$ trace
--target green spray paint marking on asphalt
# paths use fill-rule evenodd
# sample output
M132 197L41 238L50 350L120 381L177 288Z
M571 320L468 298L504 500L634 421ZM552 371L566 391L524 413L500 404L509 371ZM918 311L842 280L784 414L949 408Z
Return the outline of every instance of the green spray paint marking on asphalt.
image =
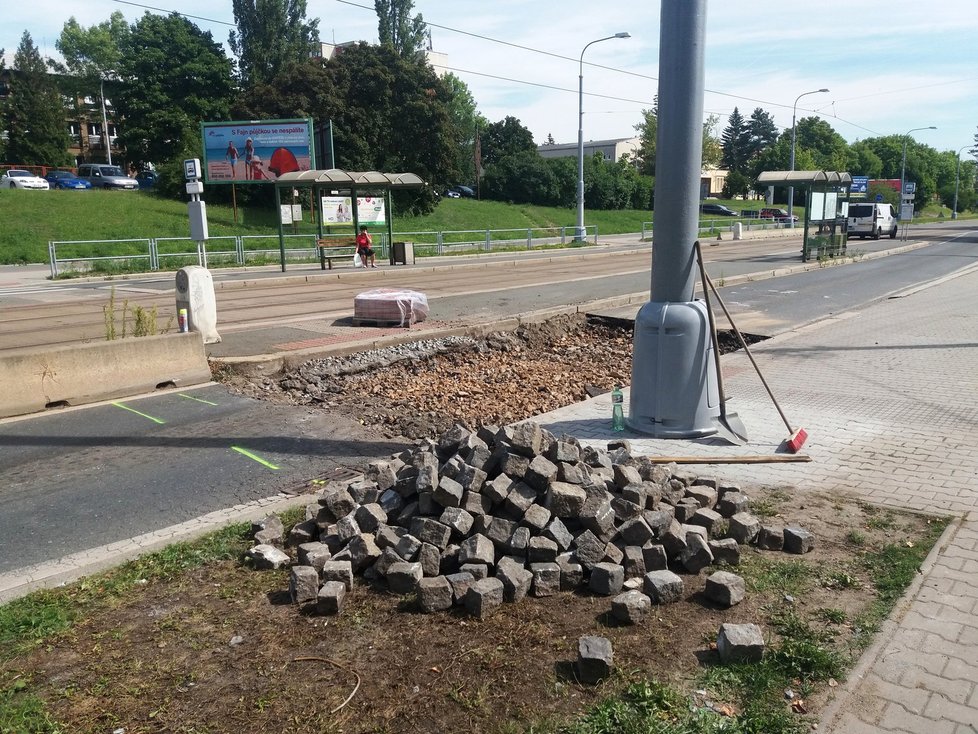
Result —
M177 394L181 397L199 402L213 406L218 406L219 404L214 402L198 398L190 395L182 394Z
M131 412L154 422L161 425L165 424L165 421L154 417L136 410L122 403L118 402L113 402L112 405Z
M236 446L231 446L232 449L268 468L274 470L278 470L279 467L264 460L247 450Z

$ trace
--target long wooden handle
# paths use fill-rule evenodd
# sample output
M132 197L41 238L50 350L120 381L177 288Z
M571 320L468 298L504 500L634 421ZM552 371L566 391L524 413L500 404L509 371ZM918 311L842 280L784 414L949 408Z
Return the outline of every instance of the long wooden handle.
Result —
M656 464L674 463L679 464L750 464L811 462L811 457L807 455L795 454L775 454L770 455L721 456L717 457L667 456L651 456L647 457L650 462Z
M711 332L711 340L713 345L714 359L717 378L720 417L725 418L725 395L723 385L717 328L709 296L709 289L707 285L707 276L701 250L700 242L696 239L694 247L703 285L703 295L708 314L709 325Z

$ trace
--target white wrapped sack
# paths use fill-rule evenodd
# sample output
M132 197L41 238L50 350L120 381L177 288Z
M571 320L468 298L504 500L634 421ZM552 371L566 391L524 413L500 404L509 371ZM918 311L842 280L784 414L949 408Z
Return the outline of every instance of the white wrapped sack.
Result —
M387 322L398 322L402 327L426 320L429 311L426 295L416 291L397 289L381 288L362 292L354 298L354 318Z

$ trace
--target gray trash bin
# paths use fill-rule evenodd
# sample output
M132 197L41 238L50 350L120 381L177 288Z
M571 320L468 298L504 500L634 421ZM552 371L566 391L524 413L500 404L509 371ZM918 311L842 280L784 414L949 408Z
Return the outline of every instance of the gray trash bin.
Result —
M395 265L399 264L404 265L409 264L414 264L415 260L414 251L412 242L396 242L392 242L390 258L390 264Z

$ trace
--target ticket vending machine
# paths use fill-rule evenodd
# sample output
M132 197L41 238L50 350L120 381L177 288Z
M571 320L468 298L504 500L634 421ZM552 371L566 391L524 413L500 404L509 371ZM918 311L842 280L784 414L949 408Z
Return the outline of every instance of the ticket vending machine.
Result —
M187 180L186 189L191 198L188 204L191 238L197 242L200 265L181 268L176 275L176 305L180 331L200 331L205 344L218 343L221 339L216 326L217 322L216 301L212 277L206 266L205 242L208 236L205 202L200 199L202 189L200 159L189 159L184 161L185 176Z

